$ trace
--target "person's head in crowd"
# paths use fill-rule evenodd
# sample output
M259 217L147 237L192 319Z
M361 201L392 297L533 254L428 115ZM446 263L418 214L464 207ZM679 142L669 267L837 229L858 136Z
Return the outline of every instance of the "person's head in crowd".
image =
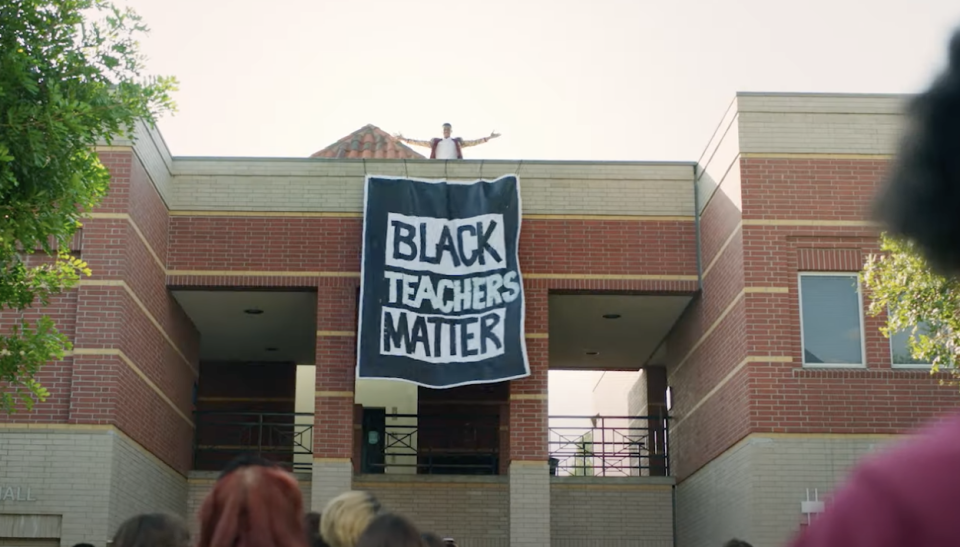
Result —
M960 32L956 32L950 41L948 67L927 90L913 98L907 106L906 132L901 142L896 158L874 203L874 219L880 221L891 235L902 237L913 242L933 269L941 274L952 276L960 274L960 216L956 215L960 207Z
M357 542L356 547L423 547L423 542L419 530L408 520L400 515L389 513L381 513L373 519L363 532Z
M450 537L447 537L442 540L445 546L446 547L458 547L456 542L454 538Z
M196 547L307 547L308 541L305 530L302 495L296 480L291 474L276 466L247 465L236 469L219 479L201 507L199 515L201 533Z
M320 531L322 539L331 547L355 547L361 535L373 519L380 513L381 507L379 502L372 494L358 491L348 491L331 500L323 510L321 518Z
M320 528L321 514L317 512L308 512L305 517L305 530L307 534L308 543L313 547L328 547L320 535Z
M95 547L91 544L87 543L78 543L73 546L74 547Z
M155 514L142 514L129 519L120 526L113 538L111 543L111 547L189 547L190 541L190 535L186 523L180 518L172 515L157 513Z
M431 532L423 532L421 536L422 541L425 547L444 547L445 545L444 541L437 535Z
M305 527L308 535L315 534L319 534L319 525L320 527L321 514L316 512L310 512L305 515L304 523L305 521Z
M724 544L724 547L752 547L752 545L745 541L738 539L731 539Z
M236 458L227 464L222 470L218 478L218 480L222 479L237 470L247 467L268 467L272 468L278 466L273 462L261 457L250 454L245 454Z

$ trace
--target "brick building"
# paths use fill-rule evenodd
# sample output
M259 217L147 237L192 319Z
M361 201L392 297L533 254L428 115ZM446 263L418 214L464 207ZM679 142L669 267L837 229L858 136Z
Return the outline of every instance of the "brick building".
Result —
M464 547L536 546L573 547L601 542L648 547L717 545L736 535L763 547L778 546L804 523L801 501L826 494L857 458L956 401L956 394L902 355L904 341L881 336L882 318L867 317L856 274L877 237L862 213L898 135L903 97L866 95L737 94L700 160L680 163L560 161L429 161L370 125L305 159L171 157L160 135L143 127L136 143L120 143L99 152L113 175L112 192L74 240L74 248L96 273L48 309L76 346L64 361L47 365L40 377L52 396L32 412L0 417L0 545L104 544L122 520L140 511L194 512L221 464L236 452L254 449L291 465L314 509L345 488L369 489L428 529L457 537ZM525 214L520 249L527 297L527 340L533 375L518 382L436 391L353 377L363 178L369 173L461 179L519 174ZM547 413L547 371L560 369L643 370L629 394L630 416L610 426L556 423ZM564 453L564 426L577 438L577 453Z

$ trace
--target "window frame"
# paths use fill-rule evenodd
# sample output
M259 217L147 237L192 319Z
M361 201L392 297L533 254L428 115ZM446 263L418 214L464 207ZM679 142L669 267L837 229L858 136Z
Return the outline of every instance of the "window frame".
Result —
M917 363L899 364L894 362L894 355L893 340L895 333L891 333L888 339L890 354L890 358L891 368L897 369L914 370L928 370L932 369L933 365L932 363Z
M801 363L803 368L812 369L867 369L866 332L864 314L864 300L860 272L818 271L800 271L797 276L798 302L800 325ZM805 359L806 354L804 324L804 313L802 282L804 277L840 277L855 278L857 294L861 357L861 363L857 364L839 363L807 363Z

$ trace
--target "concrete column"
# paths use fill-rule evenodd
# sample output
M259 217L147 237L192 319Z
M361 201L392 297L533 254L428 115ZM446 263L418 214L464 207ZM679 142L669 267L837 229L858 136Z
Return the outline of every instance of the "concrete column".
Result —
M355 379L356 310L357 298L356 279L331 279L318 288L316 362L316 398L314 420L312 486L310 504L313 510L321 511L329 500L352 487L354 423L353 414Z
M513 461L510 466L509 474L510 502L510 547L549 547L551 543L550 502L550 485L549 464L544 461Z
M510 547L550 547L550 489L548 433L548 402L547 397L549 357L547 290L528 284L525 288L527 315L527 348L531 371L530 377L510 382L509 416Z

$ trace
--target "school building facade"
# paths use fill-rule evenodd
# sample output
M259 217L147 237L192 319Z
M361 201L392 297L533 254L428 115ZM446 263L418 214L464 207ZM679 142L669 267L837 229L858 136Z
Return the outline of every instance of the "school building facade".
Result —
M39 377L51 396L33 410L0 417L0 545L41 547L88 542L102 546L124 519L146 510L194 514L222 464L239 452L258 452L290 466L315 511L343 489L366 489L425 528L457 538L463 547L576 547L604 543L642 547L708 547L738 536L760 547L779 546L801 527L857 459L955 403L958 395L906 356L903 337L883 338L883 317L869 317L857 276L866 255L877 250L877 230L864 220L866 207L901 130L902 95L737 94L699 160L679 163L636 162L428 160L369 125L308 159L172 157L158 132L141 127L138 139L99 150L113 177L110 195L88 219L71 246L95 273L44 310L73 341L74 349L63 361L48 364ZM509 173L519 175L524 209L520 249L526 299L526 337L532 375L517 382L430 391L395 382L354 379L363 181L366 174L458 179L494 178ZM547 371L564 369L643 370L630 392L628 416L559 417L548 414Z

